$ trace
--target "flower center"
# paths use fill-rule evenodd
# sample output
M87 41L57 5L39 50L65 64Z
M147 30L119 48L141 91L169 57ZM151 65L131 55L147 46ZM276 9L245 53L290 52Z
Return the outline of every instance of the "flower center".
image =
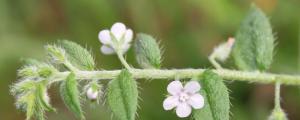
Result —
M190 97L187 93L181 93L179 97L179 101L182 102L186 102Z

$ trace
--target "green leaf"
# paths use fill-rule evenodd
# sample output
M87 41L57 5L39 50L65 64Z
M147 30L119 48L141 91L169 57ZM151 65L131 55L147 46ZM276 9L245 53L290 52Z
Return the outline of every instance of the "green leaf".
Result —
M18 75L19 77L28 78L37 78L35 77L47 78L54 74L56 72L57 72L56 68L50 64L39 62L35 62L33 63L27 64L22 67L22 68L18 70Z
M213 115L212 117L212 112L210 108L210 105L206 102L208 101L207 96L207 95L204 89L201 89L200 92L201 95L204 96L205 105L204 106L202 109L194 110L193 112L193 116L195 120L214 120Z
M45 46L45 48L46 49L48 54L51 61L58 63L62 63L64 62L66 58L65 57L65 50L60 47L56 45L49 45Z
M79 69L84 70L94 70L95 68L95 64L93 56L90 53L90 52L78 44L77 43L65 40L61 40L63 41L59 41L59 43L64 50L65 50L67 55L67 59L76 67Z
M21 61L23 63L26 65L34 65L41 64L41 62L35 59L29 58L22 58Z
M50 105L49 101L49 97L47 93L47 89L46 85L48 84L45 83L41 83L37 85L37 89L36 93L39 99L38 99L40 103L44 108L45 110L55 112L56 110Z
M138 102L138 94L137 85L136 81L132 78L132 75L127 71L129 70L122 70L118 77L117 78L112 80L108 85L107 96L108 105L109 105L113 113L117 119L122 120L135 120L135 116L137 108Z
M248 15L242 23L240 28L235 37L236 41L233 50L233 56L236 64L239 69L244 70L252 71L257 70L263 71L269 68L272 62L273 56L274 47L274 43L275 39L272 33L272 29L268 19L262 11L254 5L252 5L252 7Z
M160 68L161 66L161 54L159 46L155 39L151 36L146 34L140 33L137 35L137 39L135 43L135 47L136 59L139 64L142 68Z
M65 104L68 108L69 110L73 112L76 116L77 117L81 119L85 119L81 108L80 99L79 93L77 85L78 85L76 78L75 80L75 75L74 73L70 73L64 82L61 84L60 89L61 96Z
M223 82L222 78L213 72L209 70L206 70L200 78L200 81L203 89L202 94L204 97L206 101L205 103L205 107L203 109L195 110L193 115L196 120L204 120L202 119L209 120L229 120L230 106L229 95L228 90L224 83Z

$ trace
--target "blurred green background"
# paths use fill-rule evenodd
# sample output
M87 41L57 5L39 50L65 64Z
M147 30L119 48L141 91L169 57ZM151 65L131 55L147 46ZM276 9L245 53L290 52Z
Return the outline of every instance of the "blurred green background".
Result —
M17 80L16 71L22 64L20 59L30 57L40 59L44 59L45 52L43 49L43 45L54 42L59 39L66 39L74 41L86 46L92 50L96 58L98 68L107 69L117 69L122 67L115 56L105 56L99 52L100 44L97 37L98 33L101 29L109 28L114 23L119 21L124 23L136 32L141 32L148 33L159 39L164 49L164 55L163 68L212 68L209 63L207 57L215 45L234 35L247 12L252 2L256 3L270 18L278 43L274 62L270 71L277 73L282 73L297 74L300 72L299 59L299 46L300 0L244 0L0 0L0 7L0 120L24 120L24 114L16 109L14 105L14 98L9 93L9 86ZM265 120L273 107L273 86L241 82L226 82L231 92L231 102L232 120ZM166 80L154 80L152 81L140 81L141 88L140 93L141 99L138 114L138 120L175 120L179 119L174 112L164 111L162 107L162 103L166 94L166 87L168 83ZM300 120L300 90L294 86L284 86L282 90L282 105L291 120ZM48 120L71 120L75 119L63 104L61 100L56 86L50 89L52 103L57 109L58 113L47 113ZM102 105L92 106L88 104L84 104L84 110L88 120L107 120L111 119L108 108ZM127 56L128 61L133 65L137 65L134 59L133 51L131 49Z

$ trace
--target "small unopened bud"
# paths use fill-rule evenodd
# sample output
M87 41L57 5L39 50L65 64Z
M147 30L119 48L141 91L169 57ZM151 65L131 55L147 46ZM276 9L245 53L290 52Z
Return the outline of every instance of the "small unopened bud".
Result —
M44 65L40 65L38 68L38 72L37 70L39 76L45 78L50 77L52 75L54 75L52 74L58 71L52 66L47 64L43 64Z
M23 77L36 77L37 75L36 70L37 72L37 67L35 66L26 66L22 68L18 71L18 76Z
M48 45L45 47L51 59L55 62L59 63L63 63L65 60L65 53L64 49L61 48L61 47L54 45Z
M98 97L99 91L97 89L93 89L91 86L89 89L88 87L87 94L87 98L91 100L96 100Z
M281 109L275 109L269 117L268 120L288 120L288 119L285 112Z
M235 41L235 39L233 38L229 38L227 41L227 42L221 44L215 48L212 54L216 59L221 61L223 62L228 58L230 54Z
M143 33L139 33L137 36L137 39L135 43L135 47L136 59L138 63L142 68L151 69L159 69L161 66L161 52L159 46L159 45L155 39L151 36Z

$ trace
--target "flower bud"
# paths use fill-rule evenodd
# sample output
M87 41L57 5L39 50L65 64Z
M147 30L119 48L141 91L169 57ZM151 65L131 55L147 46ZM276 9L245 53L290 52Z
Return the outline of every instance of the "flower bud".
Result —
M223 62L228 58L230 54L235 41L235 39L233 38L229 38L227 42L221 44L215 48L212 54L216 59L221 61Z
M18 76L27 78L30 77L37 77L38 76L36 72L37 71L37 67L35 66L26 66L22 68L18 71Z
M63 63L65 60L65 53L64 49L63 49L60 47L56 45L49 45L45 46L46 49L49 55L49 57L54 61L52 62Z
M280 108L281 109L275 109L269 117L268 120L288 120L288 119L285 112Z
M93 89L91 86L89 89L88 87L87 94L87 98L91 100L96 100L98 96L99 91L98 93L97 89Z

